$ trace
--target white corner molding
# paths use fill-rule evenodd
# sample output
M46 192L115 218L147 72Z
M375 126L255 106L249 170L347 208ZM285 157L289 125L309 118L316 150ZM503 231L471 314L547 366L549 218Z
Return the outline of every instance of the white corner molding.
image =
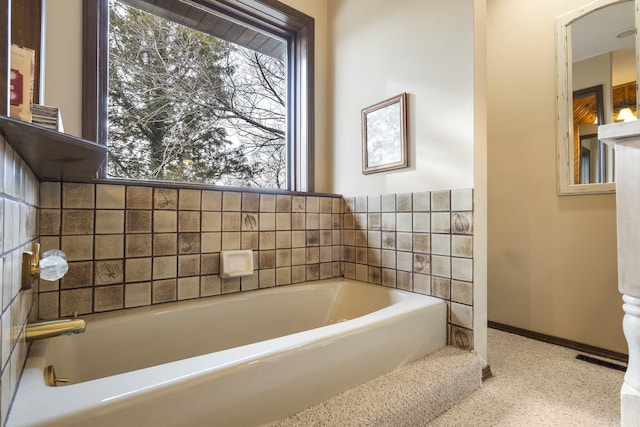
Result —
M640 418L640 269L640 217L638 213L640 209L640 121L602 125L598 132L599 139L615 148L616 174L617 191L616 196L617 218L618 288L622 294L624 315L623 322L623 331L628 344L629 362L621 392L621 423L622 427L638 426Z

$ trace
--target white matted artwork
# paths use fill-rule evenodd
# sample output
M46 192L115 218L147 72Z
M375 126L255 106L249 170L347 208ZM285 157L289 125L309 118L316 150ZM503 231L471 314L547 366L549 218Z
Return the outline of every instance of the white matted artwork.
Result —
M363 174L367 174L407 167L408 163L407 154L407 93L402 93L362 110L363 160Z

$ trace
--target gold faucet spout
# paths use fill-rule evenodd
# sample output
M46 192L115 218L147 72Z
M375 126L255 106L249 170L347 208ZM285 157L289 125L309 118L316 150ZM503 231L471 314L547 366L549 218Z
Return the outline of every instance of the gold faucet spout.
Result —
M75 334L85 332L86 328L86 321L82 319L72 318L67 319L62 319L29 324L26 327L25 337L27 342L63 335Z

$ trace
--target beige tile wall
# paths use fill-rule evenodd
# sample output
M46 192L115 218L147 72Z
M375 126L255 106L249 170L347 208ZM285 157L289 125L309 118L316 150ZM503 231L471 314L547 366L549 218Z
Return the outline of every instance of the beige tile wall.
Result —
M0 263L0 279L2 283L2 307L0 321L0 348L2 372L0 379L0 425L4 425L10 404L17 388L18 379L25 361L26 349L24 338L24 329L30 309L34 304L36 294L34 290L20 292L20 284L22 252L31 249L31 244L37 237L38 180L25 163L0 136L0 247L2 259Z
M60 248L66 253L69 264L69 273L58 282L40 282L39 315L40 319L52 319L77 313L85 314L209 296L341 276L341 240L342 201L336 196L273 194L232 191L215 191L176 187L129 185L121 183L107 184L90 184L41 182L40 240L44 250ZM223 279L219 277L219 258L220 250L254 249L254 275L245 278Z
M343 243L344 247L343 268L345 277L434 296L445 300L448 306L449 343L461 348L472 348L473 337L473 189L468 189L369 196L346 197L343 222Z

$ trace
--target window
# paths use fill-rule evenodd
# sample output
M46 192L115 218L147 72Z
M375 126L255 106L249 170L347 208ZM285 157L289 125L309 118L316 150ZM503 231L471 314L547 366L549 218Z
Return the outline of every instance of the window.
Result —
M100 0L100 2L85 2L85 40L96 40L85 45L85 100L84 137L103 143L108 139L110 157L105 176L183 181L201 183L308 191L313 191L313 72L313 19L276 1L235 0L231 1L149 0ZM111 29L107 26L109 12Z

